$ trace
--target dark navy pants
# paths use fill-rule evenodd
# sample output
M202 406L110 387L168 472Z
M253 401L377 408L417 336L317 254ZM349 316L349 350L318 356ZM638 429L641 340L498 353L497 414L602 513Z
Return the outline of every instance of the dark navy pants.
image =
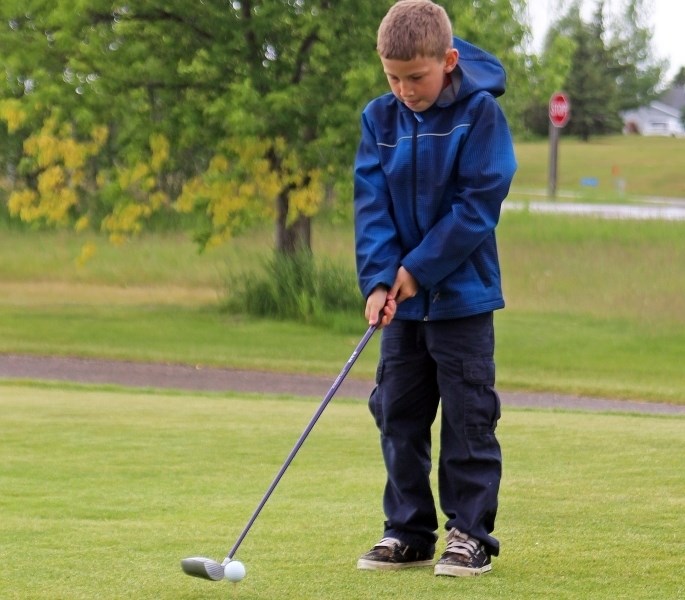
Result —
M431 462L431 427L441 406L438 482L440 506L447 519L445 529L454 527L482 541L491 555L499 554L499 542L490 535L494 528L501 474L501 450L494 432L500 415L500 402L494 387L495 379L493 313L489 313L465 318L442 321L394 321L382 331L380 359L376 376L376 386L370 397L369 406L381 434L381 445L387 473L383 504L386 518L384 535L397 538L418 549L429 550L435 546L438 521L430 480Z

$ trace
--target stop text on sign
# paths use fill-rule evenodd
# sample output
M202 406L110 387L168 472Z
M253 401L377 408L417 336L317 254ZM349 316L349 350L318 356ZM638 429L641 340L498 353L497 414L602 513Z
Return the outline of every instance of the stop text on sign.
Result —
M564 127L568 122L570 118L570 102L567 95L562 92L555 92L551 97L549 103L549 117L552 125L558 128Z

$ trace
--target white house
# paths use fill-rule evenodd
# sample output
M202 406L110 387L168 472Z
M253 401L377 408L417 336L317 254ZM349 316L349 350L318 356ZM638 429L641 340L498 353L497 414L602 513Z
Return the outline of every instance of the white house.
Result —
M685 126L683 122L683 116L685 109L685 86L679 85L674 85L660 96L659 100L653 101L647 106L633 110L625 111L622 115L624 126L624 133L646 135L685 137Z
M630 133L648 136L662 136L685 137L685 127L681 119L681 110L658 101L653 101L647 106L633 110L625 111L622 115L624 126L624 133Z

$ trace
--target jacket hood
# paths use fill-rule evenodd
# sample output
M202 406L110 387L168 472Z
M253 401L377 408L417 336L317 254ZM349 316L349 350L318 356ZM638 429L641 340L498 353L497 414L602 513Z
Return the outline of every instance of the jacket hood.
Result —
M458 64L452 75L452 85L447 87L442 93L437 102L438 106L445 106L478 92L485 91L496 97L504 95L506 84L506 73L500 61L493 55L472 44L454 36L454 46L459 52Z

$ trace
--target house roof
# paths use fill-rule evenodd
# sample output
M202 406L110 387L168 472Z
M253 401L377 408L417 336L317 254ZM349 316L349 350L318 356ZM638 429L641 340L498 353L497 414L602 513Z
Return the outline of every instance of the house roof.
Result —
M681 112L685 107L685 86L681 85L674 85L659 97L660 102Z
M659 101L653 101L648 106L644 106L637 109L625 111L621 114L624 119L635 118L641 118L646 119L654 117L656 115L666 116L672 119L680 120L680 111Z

